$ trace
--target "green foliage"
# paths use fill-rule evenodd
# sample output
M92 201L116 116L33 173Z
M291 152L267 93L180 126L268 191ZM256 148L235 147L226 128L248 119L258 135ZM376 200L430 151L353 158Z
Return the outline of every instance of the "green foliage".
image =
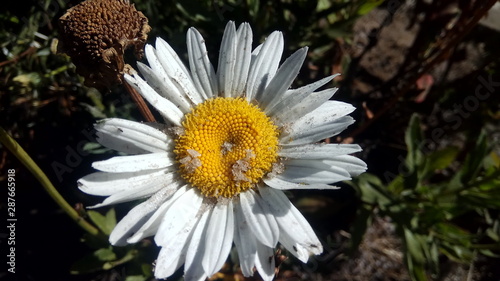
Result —
M106 247L108 248L101 248L96 250L92 253L85 256L72 265L70 272L73 274L83 274L90 273L103 270L109 270L115 267L128 262L132 261L138 255L138 251L134 249L130 249L124 253L124 249L117 249L111 246Z
M132 245L125 247L115 247L110 245L108 241L108 236L116 225L116 220L115 209L112 208L103 215L99 212L90 210L86 212L91 221L102 231L102 235L95 236L89 235L85 235L83 240L93 251L89 254L85 255L72 265L69 273L77 275L80 274L85 274L102 271L108 271L113 269L118 266L125 264L130 264L129 274L127 274L126 280L147 280L152 276L152 272L150 264L149 257L145 254L151 250L150 243L140 243L137 245Z
M354 237L353 242L355 247L361 241L360 237L373 215L367 211L377 209L380 215L390 217L397 227L397 233L402 240L405 247L405 261L409 272L413 280L427 280L427 273L438 274L440 253L459 263L471 263L476 254L497 257L500 253L500 218L498 214L500 210L500 167L497 155L493 152L487 140L487 135L483 129L479 135L470 140L474 145L465 158L461 166L455 170L451 167L460 152L457 147L449 147L426 154L423 150L425 141L420 125L420 118L413 114L405 136L408 151L405 161L405 170L386 185L377 177L371 174L363 174L352 183L358 192L364 205L358 213L358 220L353 226ZM441 171L447 169L453 172L446 178L438 177ZM492 218L492 212L498 215Z
M89 210L87 213L91 220L104 234L109 236L112 231L116 225L116 219L115 212L114 208L111 208L104 216L99 213L100 212Z
M142 275L130 275L126 277L125 281L143 281L148 280L148 278Z
M380 5L385 1L383 0L370 0L372 1L367 1L362 4L359 8L357 12L358 15L364 15L368 13Z

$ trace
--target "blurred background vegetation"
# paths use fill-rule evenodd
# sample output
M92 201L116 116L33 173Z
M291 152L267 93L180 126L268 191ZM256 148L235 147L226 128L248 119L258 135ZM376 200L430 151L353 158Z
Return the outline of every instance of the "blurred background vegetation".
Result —
M309 54L294 87L309 83L332 73L343 73L334 83L341 89L333 98L351 103L358 108L353 114L357 122L339 136L326 141L360 144L364 150L358 155L368 163L368 172L350 182L341 183L342 189L334 191L296 191L288 195L303 212L325 245L325 253L304 265L283 251L276 256L282 262L276 280L500 280L500 110L500 52L500 34L491 21L500 16L489 8L497 1L429 0L339 0L297 1L285 0L183 1L137 0L132 3L149 18L150 32L148 42L153 43L156 36L164 38L186 60L185 33L193 25L204 35L212 62L216 60L222 32L227 21L249 22L253 28L254 46L274 30L284 31L286 57L302 46L309 46ZM104 92L85 87L68 56L54 53L57 35L57 20L69 8L80 2L72 0L7 1L0 13L0 124L33 158L68 202L101 231L99 235L88 235L66 216L29 173L3 145L0 151L0 181L5 182L8 169L16 169L16 254L17 280L153 280L151 270L158 251L152 240L147 239L136 245L114 248L108 245L106 235L131 206L124 204L111 208L88 211L83 207L95 204L99 199L80 193L76 186L77 179L91 172L91 162L111 157L114 153L95 144L92 125L99 118L116 117L143 120L121 85ZM242 280L233 254L215 280ZM134 66L135 58L127 53L126 62ZM2 214L6 213L6 200L1 201ZM7 236L0 231L2 248ZM13 278L2 270L0 277ZM182 279L181 272L171 279Z

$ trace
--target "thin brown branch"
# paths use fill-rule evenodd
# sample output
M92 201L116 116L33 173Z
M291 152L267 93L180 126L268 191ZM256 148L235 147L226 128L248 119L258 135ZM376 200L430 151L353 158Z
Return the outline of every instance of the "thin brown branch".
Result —
M140 94L131 86L128 83L124 82L123 84L127 90L138 107L142 115L146 120L148 122L156 122L155 118L149 108Z
M2 67L8 64L17 62L19 60L25 56L29 55L33 53L37 50L37 48L32 46L33 47L30 47L26 50L17 56L11 59L1 62L0 63L0 67Z

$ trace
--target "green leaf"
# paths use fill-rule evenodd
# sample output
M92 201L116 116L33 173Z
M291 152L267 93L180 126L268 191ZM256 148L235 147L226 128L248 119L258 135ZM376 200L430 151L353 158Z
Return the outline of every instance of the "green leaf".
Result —
M89 88L87 91L87 96L93 103L96 108L97 111L102 112L104 111L106 107L104 105L102 102L102 96L100 92L97 89L93 88Z
M407 146L408 152L406 159L406 165L410 172L416 171L418 167L422 164L423 156L421 150L421 145L423 145L423 137L422 132L420 126L420 118L417 114L413 114L410 120L409 125L406 131L405 136L405 141Z
M417 281L423 281L427 280L425 268L426 264L430 266L432 270L437 272L438 267L436 250L428 242L428 237L418 233L414 233L408 228L404 227L404 240L406 247L406 251L405 255L406 259L406 262L411 279Z
M116 225L116 217L114 208L112 208L106 213L105 217L98 212L90 210L88 211L87 212L90 218L103 233L107 235L111 235L110 234Z
M112 247L108 247L110 248L103 248L98 250L94 252L94 256L96 256L99 261L112 261L117 259L116 255L113 251Z
M422 250L421 239L417 238L418 234L414 234L412 231L407 228L404 228L404 235L407 253L411 258L413 262L420 264L425 264L426 261Z
M94 118L98 118L100 119L108 117L98 108L98 107L87 104L88 103L81 102L80 105L86 109Z
M352 182L353 187L357 189L360 194L361 200L366 203L371 204L376 204L382 208L386 205L391 204L393 200L390 195L386 192L384 187L382 183L379 178L373 175L368 173L364 173L357 178Z
M474 182L468 183L473 186L461 192L460 193L460 199L472 207L500 209L500 180L496 178L496 173L486 178L479 179L479 182Z
M416 263L410 255L406 255L406 263L410 277L413 281L425 281L427 280L425 272L425 269L423 264Z
M440 239L454 244L458 244L466 246L470 246L472 235L468 232L462 229L457 226L450 223L443 222L443 223L436 224L433 228L436 234L438 234Z
M326 10L332 6L332 3L330 1L326 0L319 0L317 4L316 11L318 12Z
M88 255L79 260L73 264L70 270L70 274L82 274L94 272L99 271L105 269L105 266L108 262L116 260L116 255L113 251L111 246L108 248L103 248L99 249Z
M11 16L9 19L10 22L15 23L16 23L16 24L20 22L18 17L14 16Z
M115 267L116 266L126 263L132 260L137 256L138 252L137 250L131 249L122 257L120 259L112 261L109 261L103 264L103 269L108 270Z
M494 226L487 229L486 230L486 235L493 240L497 242L500 242L500 233L499 222L498 220L492 225Z
M87 142L83 147L83 151L93 154L102 154L107 152L111 150L107 148L98 143L94 142Z
M488 235L488 237L497 242L500 242L500 233L494 231L493 229L489 228L487 229L486 230L486 235Z
M436 170L440 170L445 168L449 166L456 157L460 150L456 147L447 147L447 148L437 151L433 153L425 158L425 164L424 171L422 177L427 178L433 174L434 174Z
M388 184L387 189L387 190L393 194L399 195L400 193L404 191L404 177L400 174L399 174Z
M484 161L484 165L486 169L498 170L500 167L500 155L498 155L496 151L491 151Z
M472 246L472 240L474 239L474 235L457 226L450 223L438 223L433 228L433 232L435 236L439 241L440 251L451 259L457 262L466 263L471 261L473 257Z
M424 228L425 228L436 223L438 223L444 220L446 220L447 216L447 214L446 209L441 206L434 203L420 203L420 208L421 206L418 216L418 217L421 222L415 227Z
M430 255L428 258L429 266L431 267L432 271L435 275L438 275L439 273L439 251L437 243L434 242L436 241L433 241L430 247Z
M372 224L373 214L372 210L368 209L364 206L359 208L357 212L356 218L354 222L351 227L351 237L350 242L351 244L350 249L351 253L357 250L368 227L368 226Z
M414 190L421 185L424 179L423 177L424 163L425 159L423 154L422 149L425 144L422 131L420 127L420 118L417 114L413 114L411 118L407 129L405 133L405 140L407 147L407 155L405 161L405 172L401 171L403 177L403 185L404 189L409 190Z
M125 280L126 281L146 281L147 279L147 277L140 275L135 275L131 276L127 276Z
M494 192L500 190L500 169L496 169L498 170L492 170L491 173L481 178L480 178L478 182L473 184L478 184L477 189L481 190L482 191Z
M482 249L478 251L480 252L479 253L485 256L498 259L499 257L500 259L500 255L496 253L491 250L487 249Z
M247 0L247 4L249 8L249 12L250 16L254 17L255 18L258 14L260 2L259 0Z
M144 263L142 264L141 265L141 270L143 275L147 278L152 277L152 272L153 274L154 270L153 266L149 263Z
M109 244L108 236L105 235L101 233L98 234L100 235L92 235L87 233L86 232L82 238L82 242L85 242L86 245L93 249L98 249L107 247Z
M40 57L45 56L47 56L51 54L50 48L42 48L44 49L39 49L41 50L37 51L37 55Z
M361 16L366 14L373 10L375 8L382 4L385 1L383 0L369 0L360 6L360 7L357 12L357 14Z
M457 245L452 244L447 242L442 242L440 245L440 251L444 254L450 259L458 263L468 263L472 261L473 256L473 252L469 249L465 247Z
M475 179L482 166L483 161L489 152L488 149L486 134L484 130L482 130L476 141L476 145L468 154L461 169L457 175L462 183L466 184Z
M40 84L41 80L41 76L40 74L35 72L31 72L31 73L22 74L15 76L12 80L15 82L19 83L22 87L26 88L30 88L32 86L36 86Z

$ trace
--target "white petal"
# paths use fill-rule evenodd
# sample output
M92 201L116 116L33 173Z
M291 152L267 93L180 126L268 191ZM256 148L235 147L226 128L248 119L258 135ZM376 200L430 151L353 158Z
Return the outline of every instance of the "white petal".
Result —
M162 247L155 269L155 278L165 278L173 274L180 266L184 262L189 238L190 237L194 227L199 220L200 216L199 214L200 208L203 198L197 194L196 188L191 188L183 194L174 202L165 215L158 231L155 237L156 244Z
M185 232L172 238L170 245L161 248L158 257L156 261L154 273L155 278L160 279L164 279L174 274L177 269L179 269L184 262L185 258L186 247L189 234L189 232Z
M148 59L149 64L151 68L140 62L137 63L137 65L142 75L143 75L147 82L158 94L174 103L183 113L189 112L191 105L190 101L175 87L166 73L161 64L156 56L156 53L153 47L147 44L146 49L146 55Z
M300 159L330 159L335 156L351 154L362 150L360 146L356 144L329 144L323 143L321 144L313 144L294 146L287 147L283 147L278 153L280 157Z
M145 48L145 54L152 71L151 75L157 77L158 82L163 90L158 92L163 96L171 101L178 106L183 109L188 109L192 104L190 100L178 89L172 80L164 66L160 60L160 55L158 51L151 45L147 44ZM138 63L140 69L142 73L147 75L147 73L143 73L142 64ZM150 81L146 75L145 77L149 85L151 82Z
M280 243L291 253L301 261L306 264L311 254L311 252L309 252L307 248L300 244L296 243L296 242L292 236L287 233L281 233L280 236Z
M126 241L131 244L138 242L144 238L149 236L153 236L158 230L163 218L165 214L175 201L186 192L188 188L186 185L182 186L180 182L174 182L169 185L170 186L170 190L173 194L167 201L162 204L157 209L141 227L131 236Z
M263 181L269 186L275 189L281 190L298 189L316 189L320 190L325 189L338 189L338 187L333 186L326 184L320 184L298 183L292 182L289 180L284 179L279 175L272 178L264 178Z
M202 95L197 91L191 78L190 74L184 65L180 60L178 56L173 50L167 42L160 38L157 38L156 43L156 48L159 59L168 75L176 87L195 104L200 104L203 100Z
M151 152L163 152L168 150L171 141L167 135L159 130L146 124L117 118L99 120L94 126L97 131L97 141L104 146L122 152L133 154Z
M285 162L285 170L279 177L288 181L299 183L313 184L320 183L328 184L351 179L350 174L344 168L334 165L338 163L327 160L313 160L291 159Z
M156 182L165 182L172 179L172 174L163 168L162 170L146 171L123 173L116 173L98 172L90 174L78 180L78 186L80 190L88 194L103 196L108 196L126 190L133 189Z
M125 80L141 94L152 106L156 108L159 113L166 119L170 122L177 126L181 126L181 120L184 114L175 104L160 95L149 85L141 78L137 75L131 76L125 73L124 76Z
M266 86L269 84L277 70L279 65L283 50L283 37L281 32L277 31L271 33L264 43L263 43L256 56L252 56L253 59L251 63L247 84L246 93L248 101L252 101L257 96L261 96Z
M155 42L157 50L162 50L157 54L162 55L159 57L164 57L166 62L168 60L172 64L168 63L166 64L170 69L174 69L175 68L171 68L174 64L176 69L180 71L185 73L189 73L189 72L184 64L177 54L173 49L166 41L159 37L157 37Z
M128 237L140 228L153 214L158 208L166 200L172 195L173 191L166 189L161 190L152 196L146 201L136 206L117 224L113 230L110 235L109 240L112 245L121 246L128 244L126 241Z
M90 208L96 208L119 203L126 202L134 200L148 197L157 192L161 189L175 189L171 184L174 180L176 174L169 172L171 173L166 173L164 178L166 181L160 180L164 177L156 177L152 179L148 182L140 186L132 186L136 188L128 188L120 192L115 193L105 199L102 203L94 205Z
M251 55L251 62L250 66L254 63L257 57L260 52L261 48L262 48L263 44L258 45L252 52Z
M280 243L304 263L307 262L309 254L321 254L323 250L323 247L309 224L299 211L294 207L283 192L281 191L266 187L260 187L259 189L260 193L265 200L269 202L276 215L276 219L280 228Z
M94 168L104 172L116 173L129 172L134 172L146 170L159 169L167 167L173 165L175 162L175 156L170 152L161 152L159 153L154 153L137 155L125 156L119 156L113 157L107 160L94 162L92 165Z
M355 121L350 117L345 115L353 111L355 109L350 104L334 101L327 101L315 110L305 115L290 126L280 137L280 143L283 145L299 145L311 143L330 137L339 133Z
M217 77L214 68L210 62L204 40L200 33L195 28L189 28L187 35L187 41L189 62L193 81L197 89L206 99L211 98L217 95L218 91Z
M220 92L219 95L223 97L232 97L232 87L234 71L234 67L236 62L236 38L237 40L235 25L233 21L229 21L226 26L223 36L219 53L219 57L217 74L218 78L218 84Z
M147 201L146 201L136 206L131 210L127 214L115 227L112 232L109 238L110 244L117 246L123 246L127 245L127 237L141 227L144 222L153 214L157 207Z
M261 276L264 281L272 281L274 277L275 271L274 246L273 248L269 247L257 242L257 255L255 259L255 265L257 270Z
M204 198L197 193L197 188L190 188L175 201L167 211L162 220L161 224L155 237L156 244L163 247L170 245L175 236L182 234L180 233L190 232L195 222L199 219L198 215L203 199Z
M203 257L205 253L206 242L204 238L206 231L206 227L209 215L211 214L211 210L209 209L203 213L194 230L191 238L189 244L186 255L185 266L185 273L184 280L195 281L204 281L208 276L200 265Z
M155 139L149 140L148 138L147 142L155 141L159 141L166 144L171 143L172 139L163 132L168 126L156 123L148 123L132 121L124 119L116 118L110 118L97 121L94 127L96 130L101 131L108 129L119 129L126 129L131 131L135 131L142 134L139 138L145 138L150 137Z
M341 168L345 170L352 176L357 176L362 173L366 171L367 167L366 163L360 159L351 155L338 155L340 156L332 157L334 158L324 160L324 164L325 163L332 166Z
M275 124L279 126L283 126L287 127L304 117L304 116L313 112L319 108L322 105L329 102L329 100L334 94L337 90L337 88L331 88L325 90L312 93L303 100L298 104L290 108L286 108L282 111L276 113L272 118ZM284 130L287 131L287 129Z
M250 229L258 240L265 245L271 247L275 247L278 241L279 233L279 229L275 219L266 201L264 201L252 190L240 193L240 204L246 221L251 225Z
M259 101L259 106L264 109L265 113L269 113L268 109L273 108L283 97L283 96L290 86L298 74L301 67L306 56L308 47L305 47L298 50L293 54L285 60L285 62L281 65L276 74L262 93L262 95L254 97Z
M227 202L220 202L214 207L207 226L205 241L205 253L203 256L202 265L208 276L215 274L222 266L226 260L230 252L234 234L234 220L233 205L231 201Z
M250 67L251 57L251 48L253 36L251 26L247 23L242 23L239 27L237 31L236 54L236 60L234 68L234 73L232 87L232 96L235 97L243 96L244 94Z
M297 89L290 90L286 91L281 100L280 100L273 106L268 106L266 109L266 113L274 119L283 123L290 123L315 109L320 105L331 98L335 92L337 88L330 89L330 91L313 92L317 89L331 81L331 80L338 75L331 75L320 80Z
M240 265L242 272L245 277L249 277L253 275L253 268L254 268L257 249L257 241L250 228L249 224L243 215L243 211L240 204L235 204L234 208L235 220L236 228L235 226L234 242L237 249Z

